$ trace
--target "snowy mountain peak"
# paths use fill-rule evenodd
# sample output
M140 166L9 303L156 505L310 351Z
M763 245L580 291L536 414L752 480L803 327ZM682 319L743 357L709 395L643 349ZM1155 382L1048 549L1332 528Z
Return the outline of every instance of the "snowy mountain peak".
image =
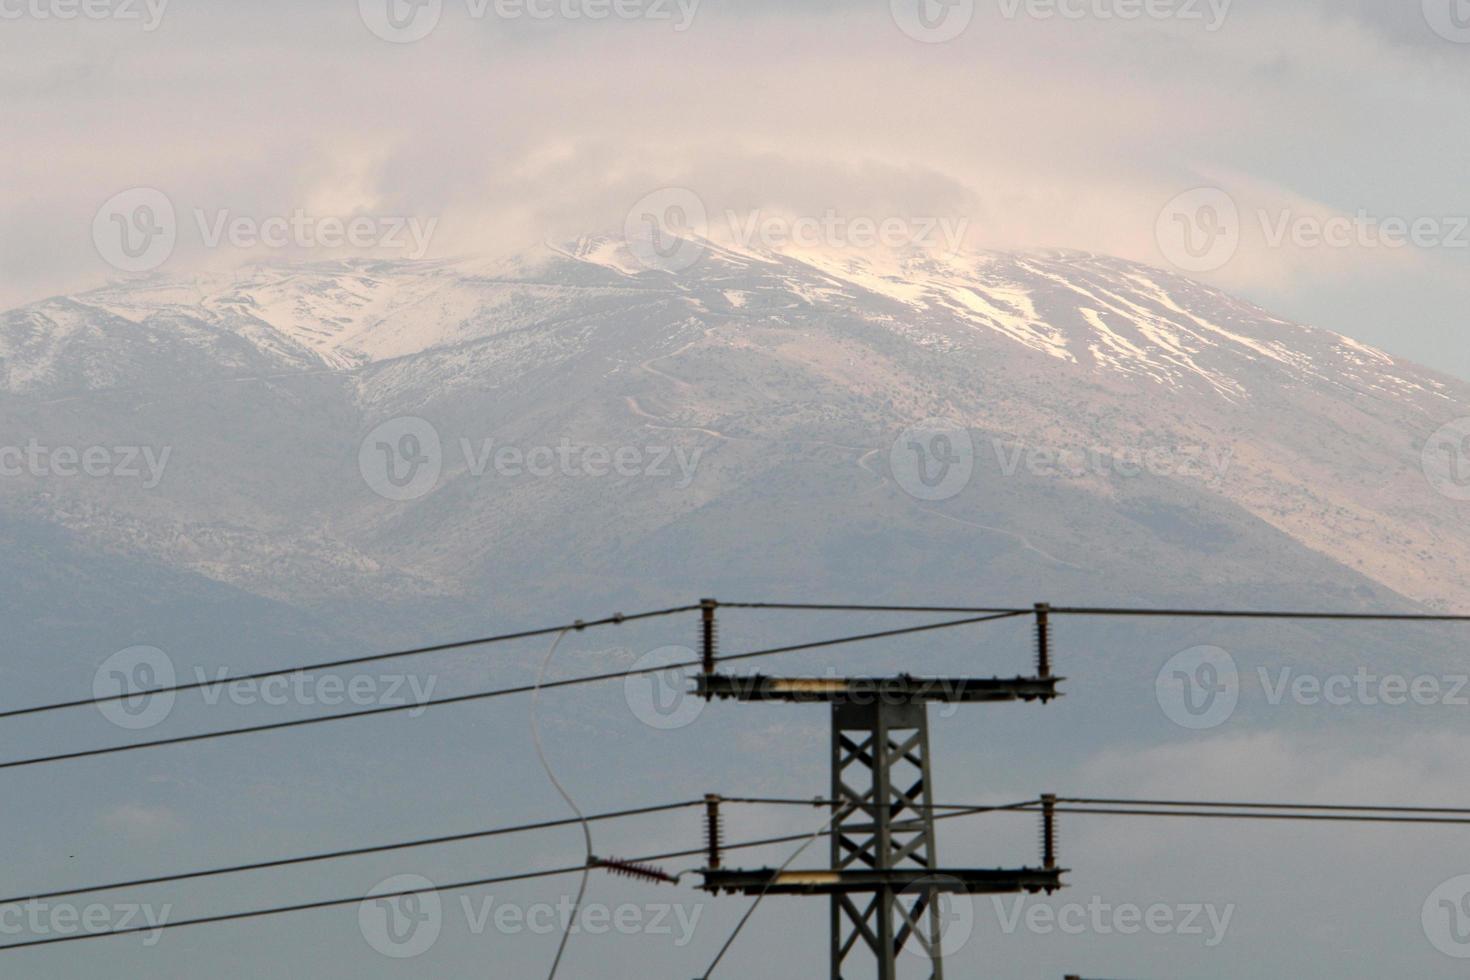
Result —
M797 312L818 309L879 324L914 342L942 349L1010 344L1105 380L1110 376L1240 401L1263 379L1343 385L1382 392L1440 392L1436 380L1409 378L1388 354L1327 332L1289 324L1206 286L1146 266L1082 252L960 253L806 248L740 248L700 238L660 243L687 259L677 271L651 267L645 244L610 236L586 236L495 261L419 262L333 262L299 266L260 265L213 276L125 281L75 296L44 301L6 314L0 340L9 391L43 389L66 350L120 324L164 329L201 343L242 340L268 358L344 371L433 350L486 342L501 334L607 309L677 297L689 314L713 324L727 317L786 322Z

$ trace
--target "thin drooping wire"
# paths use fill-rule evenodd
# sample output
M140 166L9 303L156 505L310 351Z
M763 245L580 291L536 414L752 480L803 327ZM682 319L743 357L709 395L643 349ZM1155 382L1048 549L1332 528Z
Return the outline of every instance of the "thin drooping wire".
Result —
M730 948L774 883L809 846L829 831L833 824L856 809L854 805L848 804L834 810L827 820L788 857L766 883L742 916L729 936L719 950L703 975L703 980L707 980Z
M498 884L566 875L581 872L585 866L580 864L560 868L514 874L437 886L427 889L410 889L401 892L327 900L203 917L96 933L83 933L0 945L0 953L10 950L165 930L351 905L367 900L390 899L411 895L457 891ZM725 850L743 850L777 845L805 840L807 834L793 834L723 845ZM704 846L629 859L634 863L646 863L705 855ZM976 807L973 811L941 814L934 819L940 820L1018 808L1027 804L1020 803L1002 807Z
M392 659L411 657L471 647L539 637L569 629L581 629L606 625L613 625L689 612L702 608L696 605L686 606L626 615L620 613L600 619L563 626L546 627L340 660L281 668L207 681L201 681L16 709L0 710L0 719L4 719L96 704L167 693L178 693L218 685L226 685L310 671L322 671Z
M563 630L556 636L541 665L535 688L532 694L530 713L532 736L538 759L547 777L558 793L580 820L585 846L585 864L570 915L567 919L548 978L554 980L571 934L571 925L575 920L584 898L591 869L595 860L590 825L583 812L556 776L546 756L541 738L537 710L539 705L540 691L547 671L557 650L567 631Z
M0 762L0 770L31 766L236 736L266 732L415 710L426 711L430 708L529 693L537 689L537 685L528 684L488 691L308 718L83 750L25 759ZM973 617L754 651L717 658L718 663L771 656L986 622L1020 614L999 614ZM543 690L596 683L658 673L672 669L697 668L703 665L700 661L688 661L654 668L638 668L550 681L539 686Z
M61 897L153 885L340 859L559 828L575 824L582 820L597 822L669 812L703 805L702 799L592 814L586 816L552 820L380 845L376 845L167 875L35 893L0 899L0 906Z

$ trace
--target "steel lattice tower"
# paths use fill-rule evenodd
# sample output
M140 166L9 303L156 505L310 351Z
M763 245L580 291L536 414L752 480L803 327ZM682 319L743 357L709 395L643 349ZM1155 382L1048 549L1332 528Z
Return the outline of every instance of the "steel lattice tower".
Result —
M1064 869L1056 867L1051 826L1051 797L1045 797L1044 861L1041 868L999 869L947 869L938 864L927 704L1047 701L1059 696L1056 677L1051 676L1047 606L1037 606L1037 677L974 679L897 677L829 679L723 675L715 672L715 600L703 601L704 671L698 676L696 692L706 698L829 704L831 713L831 796L822 804L830 808L830 871L734 870L721 868L716 795L711 797L709 862L703 873L705 890L760 895L828 895L830 904L830 959L832 980L856 977L857 961L872 959L878 980L897 980L899 956L906 948L928 963L931 980L942 980L945 897L954 893L983 894L1052 891L1060 887Z
M880 701L871 705L832 705L832 797L835 817L831 837L831 867L838 872L859 866L881 871L910 866L933 875L937 867L926 703L918 702L888 704ZM831 980L842 980L844 965L860 943L874 956L879 980L897 980L897 956L912 941L931 962L931 980L943 980L941 893L937 888L912 887L899 891L885 885L856 901L851 893L834 893L831 897Z

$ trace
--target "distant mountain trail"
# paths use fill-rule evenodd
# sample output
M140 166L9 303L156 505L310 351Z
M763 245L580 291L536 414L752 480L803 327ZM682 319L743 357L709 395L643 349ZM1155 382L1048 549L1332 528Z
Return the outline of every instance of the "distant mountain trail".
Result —
M1005 529L976 523L921 506L917 508L930 515L973 528L1006 536L1018 541L1025 549L1033 552L1054 563L1086 572L1085 567L1055 556L1033 544L1025 535Z
M675 431L689 431L702 433L718 439L733 441L761 441L744 437L735 437L707 427L679 425L668 419L650 413L643 409L635 396L624 396L625 404L634 415L657 424L645 423L651 428Z

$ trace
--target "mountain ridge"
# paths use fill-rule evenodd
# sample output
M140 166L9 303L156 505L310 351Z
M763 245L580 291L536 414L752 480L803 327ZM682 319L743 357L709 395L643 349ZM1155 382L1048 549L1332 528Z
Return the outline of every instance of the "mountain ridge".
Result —
M617 556L683 526L712 550L722 544L701 522L744 499L750 516L765 507L751 492L818 473L834 535L845 534L838 520L887 522L932 549L958 533L997 540L1041 569L1090 568L1103 590L1140 526L1155 538L1146 549L1170 576L1208 590L1210 550L1191 556L1204 537L1257 541L1243 515L1342 568L1344 596L1359 576L1425 607L1470 606L1459 554L1470 544L1459 502L1437 492L1420 465L1424 442L1440 425L1470 413L1470 387L1324 329L1293 324L1181 276L1089 253L869 254L741 249L706 241L688 269L647 268L635 243L593 236L504 259L260 266L205 278L133 280L0 313L0 400L9 418L1 444L41 434L53 441L174 445L178 476L150 496L133 487L4 480L0 509L57 523L106 550L129 550L260 594L314 605L353 597L512 595L502 580L506 553L515 553L518 578L575 574L555 561L530 558L548 542L587 553L589 566L615 568ZM676 447L703 460L685 487L655 478L487 476L461 447L506 446ZM362 441L385 420L425 418L440 440L443 474L424 496L393 502L369 490L358 465ZM896 437L923 418L946 418L969 438L977 476L951 499L915 499L894 469ZM1098 510L1080 556L1062 533L1066 519L1015 493L1023 485L1040 494L1115 505L1142 522ZM1148 452L1165 463L1152 480L1117 462ZM1189 523L1217 502L1234 509L1217 531ZM1198 459L1225 460L1212 484L1185 471ZM683 582L689 571L669 565L649 577Z

